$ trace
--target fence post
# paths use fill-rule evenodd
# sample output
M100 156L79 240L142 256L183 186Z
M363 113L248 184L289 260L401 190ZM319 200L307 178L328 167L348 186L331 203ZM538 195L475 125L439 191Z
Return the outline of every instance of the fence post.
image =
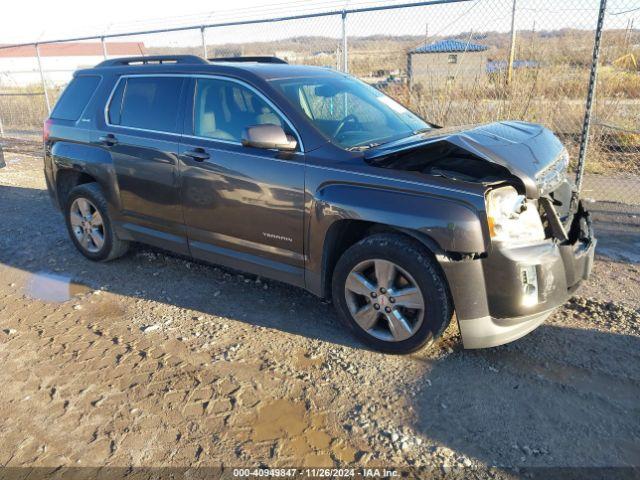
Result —
M105 60L108 58L107 47L105 40L105 36L101 37L101 42L102 46L103 56Z
M344 9L342 12L342 39L343 61L343 72L348 73L348 42L347 37L346 22L347 14Z
M38 65L40 75L44 94L45 101L48 113L49 115L51 112L51 108L44 74L39 50L39 44L36 43L35 46Z
M510 84L512 80L513 70L513 65L515 57L515 50L516 32L515 27L516 5L516 0L513 0L512 11L511 24L511 28L510 45L508 62L507 71L506 83Z
M594 41L594 44L590 74L588 91L586 100L585 113L583 124L576 176L576 188L579 196L581 189L585 166L587 149L588 145L593 103L595 96L600 48L601 39L606 10L607 0L600 0L600 5L598 18Z
M407 54L407 83L410 94L413 88L413 61L412 57L413 55L410 50Z
M204 59L206 60L208 57L207 47L205 33L205 28L206 27L202 26L200 27L202 44Z

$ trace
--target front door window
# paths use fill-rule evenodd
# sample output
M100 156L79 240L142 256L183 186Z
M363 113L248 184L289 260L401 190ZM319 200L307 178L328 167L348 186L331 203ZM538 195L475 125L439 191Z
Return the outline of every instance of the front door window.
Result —
M194 110L194 134L199 137L236 142L241 141L243 131L246 127L261 124L272 124L280 126L286 129L286 125L279 115L258 95L250 89L235 82L217 79L201 78L197 80Z

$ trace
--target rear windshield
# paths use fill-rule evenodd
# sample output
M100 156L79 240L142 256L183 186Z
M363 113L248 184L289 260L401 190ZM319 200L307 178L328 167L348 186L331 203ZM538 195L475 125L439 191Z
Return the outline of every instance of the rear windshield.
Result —
M109 124L166 132L178 132L177 125L180 93L184 79L177 77L132 77L123 79L119 84L112 97L108 112Z
M78 76L73 79L67 87L61 97L58 101L51 115L51 118L65 120L70 120L74 121L78 120L97 87L100 81L100 76Z

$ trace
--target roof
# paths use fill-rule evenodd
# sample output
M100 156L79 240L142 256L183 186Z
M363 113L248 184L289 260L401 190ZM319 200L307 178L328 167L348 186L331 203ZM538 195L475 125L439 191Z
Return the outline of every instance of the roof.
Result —
M69 42L65 43L45 44L39 46L39 52L41 57L64 57L87 56L103 56L103 51L101 42ZM143 42L106 42L106 46L108 55L138 55L145 54L146 50ZM35 57L36 54L34 46L20 46L0 49L0 58L31 57Z
M273 80L277 79L313 77L333 75L345 75L340 71L328 67L314 66L295 64L289 64L241 62L211 62L212 67L216 65L245 70L267 80Z
M333 69L325 67L289 64L246 62L210 62L206 63L171 63L161 64L133 65L124 66L120 65L98 65L97 67L80 70L86 74L96 70L108 70L112 72L134 74L148 73L152 74L161 73L192 74L206 73L234 74L248 73L267 81L281 79L313 78L345 74Z
M412 50L410 53L443 53L466 52L476 52L489 50L487 46L467 42L454 39L447 39L439 41L427 45L423 45Z

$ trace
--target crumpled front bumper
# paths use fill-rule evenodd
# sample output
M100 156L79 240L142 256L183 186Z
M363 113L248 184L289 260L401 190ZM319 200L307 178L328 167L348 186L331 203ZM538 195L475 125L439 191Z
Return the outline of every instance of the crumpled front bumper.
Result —
M574 219L575 229L579 230L576 241L563 243L551 238L539 244L520 247L494 246L485 258L465 261L440 261L451 289L464 348L486 348L510 342L524 336L542 323L558 307L564 304L581 282L589 276L592 267L596 243L588 213L581 208ZM537 275L537 303L524 302L522 271L528 267L534 267Z
M463 341L464 348L471 349L484 348L496 346L511 342L522 337L536 328L540 325L553 313L553 309L548 311L531 315L527 315L520 317L501 319L488 316L480 318L470 319L458 319L459 327Z

